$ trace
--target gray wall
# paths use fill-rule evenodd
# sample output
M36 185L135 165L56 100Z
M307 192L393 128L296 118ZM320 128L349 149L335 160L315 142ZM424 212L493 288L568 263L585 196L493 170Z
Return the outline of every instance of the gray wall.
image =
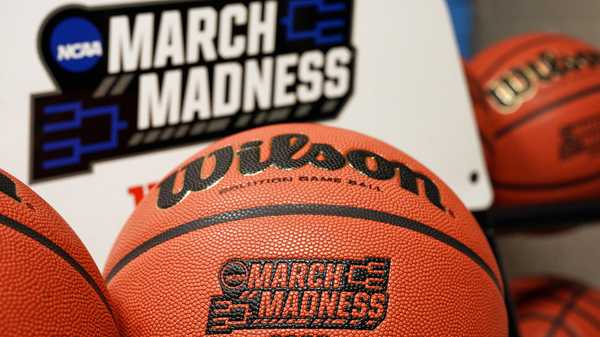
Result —
M475 0L476 10L474 44L476 50L486 47L502 39L515 35L528 32L544 31L561 32L581 39L600 47L600 0ZM510 277L529 274L551 273L585 281L600 287L600 223L556 233L541 235L523 234L502 236L499 241L499 248L505 259L505 266Z
M474 0L475 6L475 23L474 46L476 50L486 47L502 39L522 33L544 31L559 32L577 37L600 47L600 0Z

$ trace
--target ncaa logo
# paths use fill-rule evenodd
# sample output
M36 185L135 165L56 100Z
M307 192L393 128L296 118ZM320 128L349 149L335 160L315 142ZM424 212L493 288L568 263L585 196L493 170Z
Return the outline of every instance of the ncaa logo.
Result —
M63 69L70 72L79 73L87 71L94 67L99 61L103 55L102 39L99 31L95 25L88 20L81 17L71 17L62 21L53 29L50 39L50 46L51 54L55 62Z
M349 101L354 89L356 51L352 42L354 0L158 0L139 5L94 6L70 5L59 8L46 18L38 35L38 53L57 87L55 91L33 95L32 124L32 180L37 181L90 170L95 162L209 140L265 124L336 119ZM243 280L240 265L231 265L223 276L230 288Z

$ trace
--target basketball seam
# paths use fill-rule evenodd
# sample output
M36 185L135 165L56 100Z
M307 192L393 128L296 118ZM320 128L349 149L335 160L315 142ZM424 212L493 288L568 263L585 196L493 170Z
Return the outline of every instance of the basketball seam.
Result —
M592 314L580 306L580 305L576 303L573 305L572 312L573 314L580 317L585 321L587 321L597 329L600 330L600 320L596 319ZM565 303L563 299L552 295L548 295L550 296L540 299L534 299L537 301L542 301L550 303L555 304L561 305ZM519 303L519 300L517 300L517 305L521 305L532 301L526 301ZM578 303L585 302L585 298L580 298ZM586 302L589 304L594 304L592 303Z
M550 323L554 322L553 321L553 317L543 313L535 312L528 312L527 314L523 314L518 316L519 321L523 322L527 320L537 320L544 321ZM577 333L567 324L566 323L561 326L561 327L569 336L574 337L578 337Z
M600 321L596 317L586 310L585 310L579 306L575 306L573 309L573 313L578 316L585 321L586 321L592 325L596 330L600 331Z
M524 305L525 303L538 302L539 305L545 302L562 305L565 303L564 299L556 296L555 292L560 291L565 289L565 284L569 285L563 281L553 281L553 282L545 286L528 292L516 299L517 306ZM575 292L579 291L583 292L577 301L573 304L572 311L573 315L578 316L584 321L585 321L592 325L596 330L600 330L600 321L586 309L581 307L580 303L585 303L597 308L600 308L594 300L588 297L583 297L587 294L591 294L589 289L580 285L576 285ZM540 314L536 312L527 313L522 315L524 317ZM569 288L573 289L573 285ZM546 316L547 318L551 316Z
M502 293L502 287L498 278L491 268L477 253L456 239L436 229L411 219L385 212L362 208L338 205L318 204L289 204L285 205L271 205L231 211L198 219L169 229L147 240L132 250L116 263L106 276L107 284L129 263L145 252L165 242L188 233L214 225L234 221L255 218L274 216L312 215L333 216L367 220L396 226L411 230L428 236L457 250L477 264L490 278L498 290Z
M577 303L586 303L595 307L596 307L593 302L586 301L587 298L580 298L578 302L574 304L572 309L574 315L578 316L585 321L587 321L592 325L598 330L600 330L600 321L592 314L583 308ZM521 301L517 300L517 306L536 301L546 301L550 303L557 304L564 304L564 299L560 298L553 295L548 295L548 297L531 299L531 301L519 302Z
M503 137L514 130L533 119L537 118L546 113L565 104L567 104L580 98L594 94L600 91L600 84L595 84L585 88L572 94L560 98L536 109L501 128L496 131L494 135L495 139L498 139Z
M569 313L576 305L577 300L585 293L585 289L581 288L582 289L577 289L573 292L568 300L564 303L562 308L558 315L554 319L551 326L546 335L546 337L552 337L558 332L560 328L566 326L565 319Z
M546 322L551 323L554 319L553 317L548 315L544 313L536 312L528 312L528 313L520 315L519 316L519 321L523 322L529 320L537 320ZM564 324L560 327L571 337L578 337L576 332L567 324Z
M66 262L76 271L80 274L83 278L93 289L102 301L114 322L115 320L112 310L108 301L102 292L100 288L93 278L78 261L62 248L44 235L25 225L15 220L4 215L0 214L0 223L11 229L24 235L36 241L43 246L50 250Z
M484 149L486 149L492 154L496 153L495 152L495 149L493 143L480 129L479 134Z

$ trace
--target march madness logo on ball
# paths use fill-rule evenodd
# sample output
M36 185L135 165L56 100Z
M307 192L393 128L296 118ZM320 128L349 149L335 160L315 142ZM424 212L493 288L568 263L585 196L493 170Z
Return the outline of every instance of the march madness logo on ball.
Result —
M355 51L351 44L353 0L280 0L228 1L168 2L102 7L67 6L59 9L48 17L40 32L38 47L43 61L57 88L56 92L34 95L32 105L32 181L89 170L93 162L212 139L260 125L282 122L318 120L335 118L346 104L353 90Z
M206 330L207 334L230 334L236 330L259 329L330 329L373 330L385 319L389 296L387 292L390 263L390 259L367 258L362 260L281 259L247 260L235 260L227 262L222 266L219 277L222 294L211 297Z

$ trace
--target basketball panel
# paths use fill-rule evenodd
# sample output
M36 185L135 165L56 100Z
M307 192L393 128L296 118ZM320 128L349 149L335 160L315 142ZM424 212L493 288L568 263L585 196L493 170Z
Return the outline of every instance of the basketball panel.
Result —
M0 323L3 328L2 336L117 336L118 334L110 312L94 290L70 265L46 247L16 231L0 226L0 266L0 277L2 281L0 285L0 313Z
M125 333L130 336L151 335L182 335L206 332L209 305L224 295L222 267L231 261L256 261L253 266L279 260L325 261L329 263L333 261L389 261L386 290L366 291L373 298L373 293L383 293L388 297L385 317L375 329L303 329L301 323L296 329L286 328L285 333L339 336L430 336L449 335L472 336L502 336L507 324L500 290L487 273L474 262L456 249L427 235L389 224L339 216L281 216L233 221L199 229L160 244L132 261L110 281L109 288L113 293L124 294L115 300L115 308L125 320ZM356 294L357 288L349 287L314 289L291 286L292 271L287 270L288 280L282 287L259 289L260 296L280 290L287 296L295 290L305 294L311 291ZM248 329L249 323L231 332L237 336L266 336L285 332L280 329ZM274 314L263 318L273 322L286 320ZM494 321L482 321L480 317L495 317ZM302 318L289 314L286 321ZM260 301L258 318L265 307ZM376 286L377 277L373 274L372 286ZM136 283L130 280L149 280ZM163 273L166 265L170 273ZM334 315L340 320L340 311ZM257 290L249 286L248 291Z
M474 218L450 189L432 173L414 160L389 145L369 137L351 131L318 125L296 124L286 124L252 130L222 140L204 149L171 172L138 206L121 232L105 266L105 276L112 271L117 263L143 243L172 228L206 217L265 206L288 204L324 204L371 209L405 217L433 227L464 244L482 257L485 262L499 275L494 257L484 236ZM188 193L177 203L167 209L160 209L161 192L167 194L181 194L187 169L192 163L202 161L202 171L201 176L205 178L212 173L216 161L214 153L225 150L230 151L231 163L221 179L201 191ZM327 153L321 159L338 166L328 169L318 165L305 163L297 167L281 168L267 162L283 153L277 140L291 136L290 141L302 146L291 160L298 160L311 151L326 149ZM239 170L243 164L240 155L243 151L244 144L251 144L259 162L255 172L245 174ZM366 153L376 154L378 160L366 159L362 171L353 165L349 159L350 153ZM436 205L429 200L426 189L438 189L440 204ZM366 170L379 171L386 170L385 176L370 175ZM402 165L405 175L403 183L398 165ZM406 188L412 180L414 190ZM173 185L165 184L173 176ZM426 187L425 179L432 183Z

